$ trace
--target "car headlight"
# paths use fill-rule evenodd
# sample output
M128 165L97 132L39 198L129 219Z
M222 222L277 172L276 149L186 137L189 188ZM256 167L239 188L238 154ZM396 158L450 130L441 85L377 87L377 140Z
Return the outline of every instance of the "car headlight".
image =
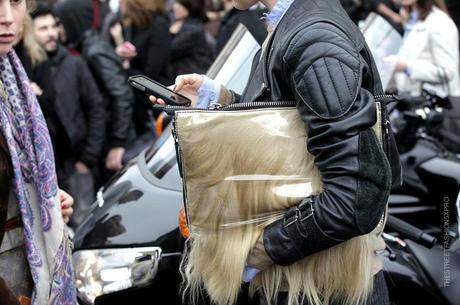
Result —
M157 247L141 247L138 248L104 249L76 251L73 255L73 261L76 278L76 283L77 293L80 299L87 303L93 304L96 297L106 294L126 289L132 287L144 285L148 283L155 277L161 255L161 248Z

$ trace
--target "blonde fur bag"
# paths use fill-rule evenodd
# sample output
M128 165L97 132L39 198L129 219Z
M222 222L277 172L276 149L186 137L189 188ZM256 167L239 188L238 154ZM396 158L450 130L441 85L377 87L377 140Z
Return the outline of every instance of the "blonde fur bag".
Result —
M307 150L305 125L296 109L291 107L228 111L199 110L191 111L179 111L175 112L174 131L178 145L179 162L182 168L187 218L191 233L188 252L181 263L184 282L184 291L194 303L204 289L214 303L218 305L231 305L235 303L242 283L242 276L248 255L266 226L272 222L283 217L286 210L308 196L322 192L321 176L314 164L314 158ZM325 305L332 299L337 304L355 305L364 304L373 289L372 259L377 233L373 233L357 237L326 250L307 257L289 266L284 267L275 265L257 275L251 283L251 292L258 291L265 296L267 304L274 304L279 291L288 291L288 305L298 305L307 300L311 305ZM380 111L375 131L380 136Z

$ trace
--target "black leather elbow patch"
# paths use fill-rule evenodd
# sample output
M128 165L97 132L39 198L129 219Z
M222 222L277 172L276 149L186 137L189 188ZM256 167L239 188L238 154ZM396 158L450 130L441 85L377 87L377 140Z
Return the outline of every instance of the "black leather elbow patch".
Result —
M350 61L357 65L353 67L334 57L323 57L318 59L309 66L307 70L294 75L295 86L299 97L317 116L328 119L338 118L346 114L353 104L360 88L360 66L358 60ZM296 71L303 71L301 69Z
M370 128L361 132L359 136L359 151L358 155L359 171L355 206L356 216L356 222L359 229L363 234L369 233L376 227L382 216L385 210L391 187L391 170L387 159L374 133Z

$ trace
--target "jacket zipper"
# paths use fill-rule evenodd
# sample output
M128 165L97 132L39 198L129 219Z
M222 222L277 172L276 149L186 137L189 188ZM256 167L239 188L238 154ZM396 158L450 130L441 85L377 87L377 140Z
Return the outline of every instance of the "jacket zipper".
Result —
M378 95L374 96L374 98L376 102L380 102L381 108L382 131L383 135L382 143L383 145L383 149L386 156L389 161L390 162L392 158L390 149L389 145L390 139L390 134L391 124L386 108L386 104L389 100L394 99L394 95L388 95L382 94L384 95Z
M374 98L375 100L379 100L392 99L394 98L394 96L389 94L383 94L381 95L375 95Z
M266 59L263 63L262 69L263 77L264 80L258 93L256 94L254 99L257 100L266 91L264 90L270 91L270 89L268 85L268 76L267 78L268 65L270 61L272 53L273 47L271 46L273 41L276 34L276 30L275 30L269 39L267 43L267 47L266 52L267 52ZM264 54L261 54L262 58L260 59L263 60Z

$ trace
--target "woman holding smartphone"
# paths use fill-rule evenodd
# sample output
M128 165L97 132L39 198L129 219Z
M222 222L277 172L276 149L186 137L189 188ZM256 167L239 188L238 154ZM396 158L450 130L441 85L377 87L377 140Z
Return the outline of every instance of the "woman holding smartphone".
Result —
M13 304L18 297L25 303L38 304L76 304L76 297L71 260L71 244L63 218L67 220L71 213L72 198L58 188L55 171L52 148L46 124L23 67L12 47L14 42L18 39L30 3L25 0L0 0L0 177L1 181L0 188L0 279L2 301L7 300ZM6 286L10 287L14 296L9 292ZM8 299L3 299L4 294L8 294Z
M248 274L255 275L273 264L287 266L310 255L330 248L354 237L369 233L377 226L383 215L391 186L399 184L400 168L398 154L390 133L388 142L389 150L386 155L371 128L376 122L376 105L374 96L384 94L375 64L360 32L349 18L337 0L260 0L270 11L267 17L269 34L254 62L251 75L244 93L240 96L204 76L196 74L182 75L176 78L175 91L190 98L196 107L205 107L211 103L219 103L224 106L233 103L246 102L295 100L300 115L305 124L308 150L315 158L315 164L321 174L324 192L311 198L311 208L298 207L301 214L290 227L283 224L292 222L288 215L266 227L247 260ZM389 304L388 295L379 259L375 254L374 283L373 293L367 299L366 304ZM234 5L239 9L247 9L260 1L254 0L234 0ZM294 304L288 292L281 292L276 304ZM333 304L342 300L321 300L321 304ZM162 104L162 100L151 97L151 102ZM305 295L298 295L298 300L305 300Z

